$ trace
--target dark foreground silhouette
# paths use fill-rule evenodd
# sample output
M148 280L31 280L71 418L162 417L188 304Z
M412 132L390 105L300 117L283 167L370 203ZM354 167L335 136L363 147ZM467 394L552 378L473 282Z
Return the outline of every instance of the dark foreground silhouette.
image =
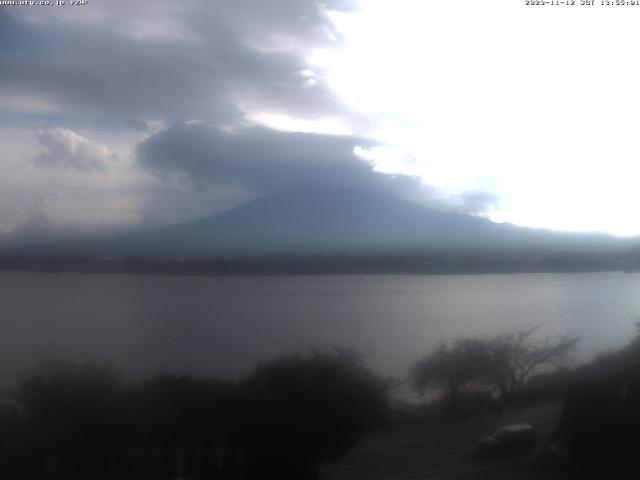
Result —
M604 355L576 371L568 387L562 416L556 438L566 449L571 470L577 478L640 478L640 336L627 347L616 353Z
M234 480L317 479L318 465L331 463L348 452L363 437L391 426L387 383L364 368L352 352L340 350L331 353L283 357L259 366L239 383L211 378L162 374L137 382L128 382L108 367L72 366L51 362L40 366L0 400L0 478L33 480L118 479L165 480L177 478ZM517 399L529 402L559 400L564 392L564 405L557 431L548 439L552 426L540 438L542 452L525 465L502 465L502 478L522 478L522 474L556 478L640 478L640 336L627 347L574 370L559 370L538 375L519 387ZM361 472L370 472L374 464L392 476L416 466L426 473L434 465L454 478L495 467L461 462L459 455L472 448L484 424L450 414L449 408L443 408L447 421L417 409L403 420L396 410L394 424L418 431L415 445L405 438L388 452L373 450L371 455L359 451L366 461ZM514 403L507 388L498 400L489 402L488 410L480 407L478 391L471 391L469 407L458 413L488 415L487 431L501 421L504 405L510 408L504 413L540 426L537 414L526 418L520 401ZM472 381L501 379L494 368L485 368ZM542 349L525 347L525 352L556 351L556 343L542 343ZM432 454L440 461L430 466L417 460ZM465 407L467 392L459 391L458 407ZM478 363L476 355L473 365L496 366L496 362ZM509 372L508 364L499 362L501 372ZM490 352L503 343L489 342ZM353 468L338 472L353 474ZM468 365L455 361L456 368ZM379 463L391 458L387 466Z
M97 367L43 366L23 381L13 394L4 398L0 407L0 476L14 479L159 479L181 478L204 479L314 479L318 463L337 458L353 446L361 437L386 426L389 418L389 405L384 384L344 352L333 354L316 353L307 357L285 357L260 366L246 379L238 383L189 376L159 375L139 383L125 383L113 370Z

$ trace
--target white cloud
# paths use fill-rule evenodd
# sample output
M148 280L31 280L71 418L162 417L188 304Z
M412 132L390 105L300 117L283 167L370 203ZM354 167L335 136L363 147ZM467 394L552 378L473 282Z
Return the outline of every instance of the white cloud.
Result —
M268 127L275 130L286 132L315 133L331 135L349 135L353 134L350 125L341 118L335 118L315 119L311 120L298 118L283 114L255 111L257 112L246 112L245 117L249 122Z
M493 212L494 218L527 225L577 230L604 230L621 234L640 233L640 224L635 211L640 194L632 179L638 178L640 150L636 132L640 131L640 66L634 61L636 45L640 42L640 8L526 7L523 2L459 0L455 2L400 0L396 2L373 0L362 3L362 13L331 15L346 39L346 48L342 52L320 51L310 57L312 64L325 69L329 83L351 107L378 120L374 127L365 132L389 143L369 155L379 171L417 174L430 183L452 194L474 189L489 190L501 197L500 208Z
M34 165L52 168L73 169L84 173L105 172L108 166L115 158L105 145L95 142L69 129L57 127L48 129L41 129L35 133L36 138L44 150L33 158Z
M139 135L125 135L90 139L68 129L56 127L32 132L17 128L5 128L0 131L0 236L15 232L24 236L34 235L38 232L47 232L52 235L76 233L103 232L115 228L135 225L142 219L147 195L146 189L153 188L155 182L150 176L137 169L131 155L133 146L143 138Z

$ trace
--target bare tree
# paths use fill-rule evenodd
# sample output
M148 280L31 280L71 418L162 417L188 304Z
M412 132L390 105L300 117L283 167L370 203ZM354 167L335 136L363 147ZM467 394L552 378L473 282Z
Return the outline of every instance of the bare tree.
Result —
M499 336L490 341L492 354L491 369L487 376L488 380L495 385L503 396L517 396L527 381L537 374L555 367L565 362L574 350L579 341L578 337L565 335L552 339L548 337L541 340L534 338L541 326L527 326Z
M358 362L361 356L351 350L338 348L334 354L317 351L308 357L294 356L282 357L261 365L240 385L244 400L241 434L239 440L244 452L244 478L260 480L294 478L298 480L317 477L317 466L321 463L333 460L347 452L361 438L378 430L388 428L390 415L388 393L383 380Z
M502 398L517 398L524 385L535 375L555 367L566 361L577 345L579 338L567 335L556 338L535 339L540 326L527 326L490 339L470 338L460 338L449 344L441 343L433 353L416 363L411 372L412 387L421 395L431 387L446 388L450 400L449 413L455 416L460 389L469 384L489 386L499 391Z
M492 364L493 358L491 350L491 343L477 338L463 338L454 341L451 346L441 343L435 352L419 361L413 368L411 373L413 388L422 395L429 387L444 387L448 390L450 400L449 409L451 415L456 415L459 393L461 388L470 383L481 383L488 372L494 371Z

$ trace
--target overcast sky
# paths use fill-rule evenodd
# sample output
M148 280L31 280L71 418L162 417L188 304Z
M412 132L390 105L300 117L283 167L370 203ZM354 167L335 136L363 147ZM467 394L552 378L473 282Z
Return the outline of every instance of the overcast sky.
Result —
M600 230L623 235L640 234L638 171L640 155L640 65L638 59L640 7L528 7L520 0L365 0L256 0L158 1L90 0L86 6L0 6L0 233L7 238L101 231L171 223L197 218L274 191L315 182L375 188L439 208L446 208L524 225L569 230Z

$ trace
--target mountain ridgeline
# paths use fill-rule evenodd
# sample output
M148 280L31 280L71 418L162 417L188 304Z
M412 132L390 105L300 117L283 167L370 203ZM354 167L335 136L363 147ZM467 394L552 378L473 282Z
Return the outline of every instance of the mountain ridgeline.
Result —
M451 250L606 250L618 245L617 238L601 234L584 234L562 233L518 227L510 224L498 224L482 218L431 209L390 195L364 190L317 187L303 190L295 190L263 197L233 209L195 221L133 234L105 237L86 242L78 247L82 250L109 255L177 255L184 256L294 254L381 254Z
M463 214L436 210L379 192L346 188L312 187L265 196L235 208L195 221L134 233L112 235L44 246L30 247L27 253L89 258L183 259L259 258L272 257L337 256L365 258L400 257L408 264L413 257L432 266L434 257L445 262L473 259L475 263L491 264L508 258L517 263L523 259L539 261L543 257L550 261L587 265L586 270L622 269L631 261L627 254L637 242L633 239L622 239L602 233L570 233L520 227ZM374 265L364 270L377 270ZM574 265L570 270L583 269ZM541 270L558 270L545 267Z

